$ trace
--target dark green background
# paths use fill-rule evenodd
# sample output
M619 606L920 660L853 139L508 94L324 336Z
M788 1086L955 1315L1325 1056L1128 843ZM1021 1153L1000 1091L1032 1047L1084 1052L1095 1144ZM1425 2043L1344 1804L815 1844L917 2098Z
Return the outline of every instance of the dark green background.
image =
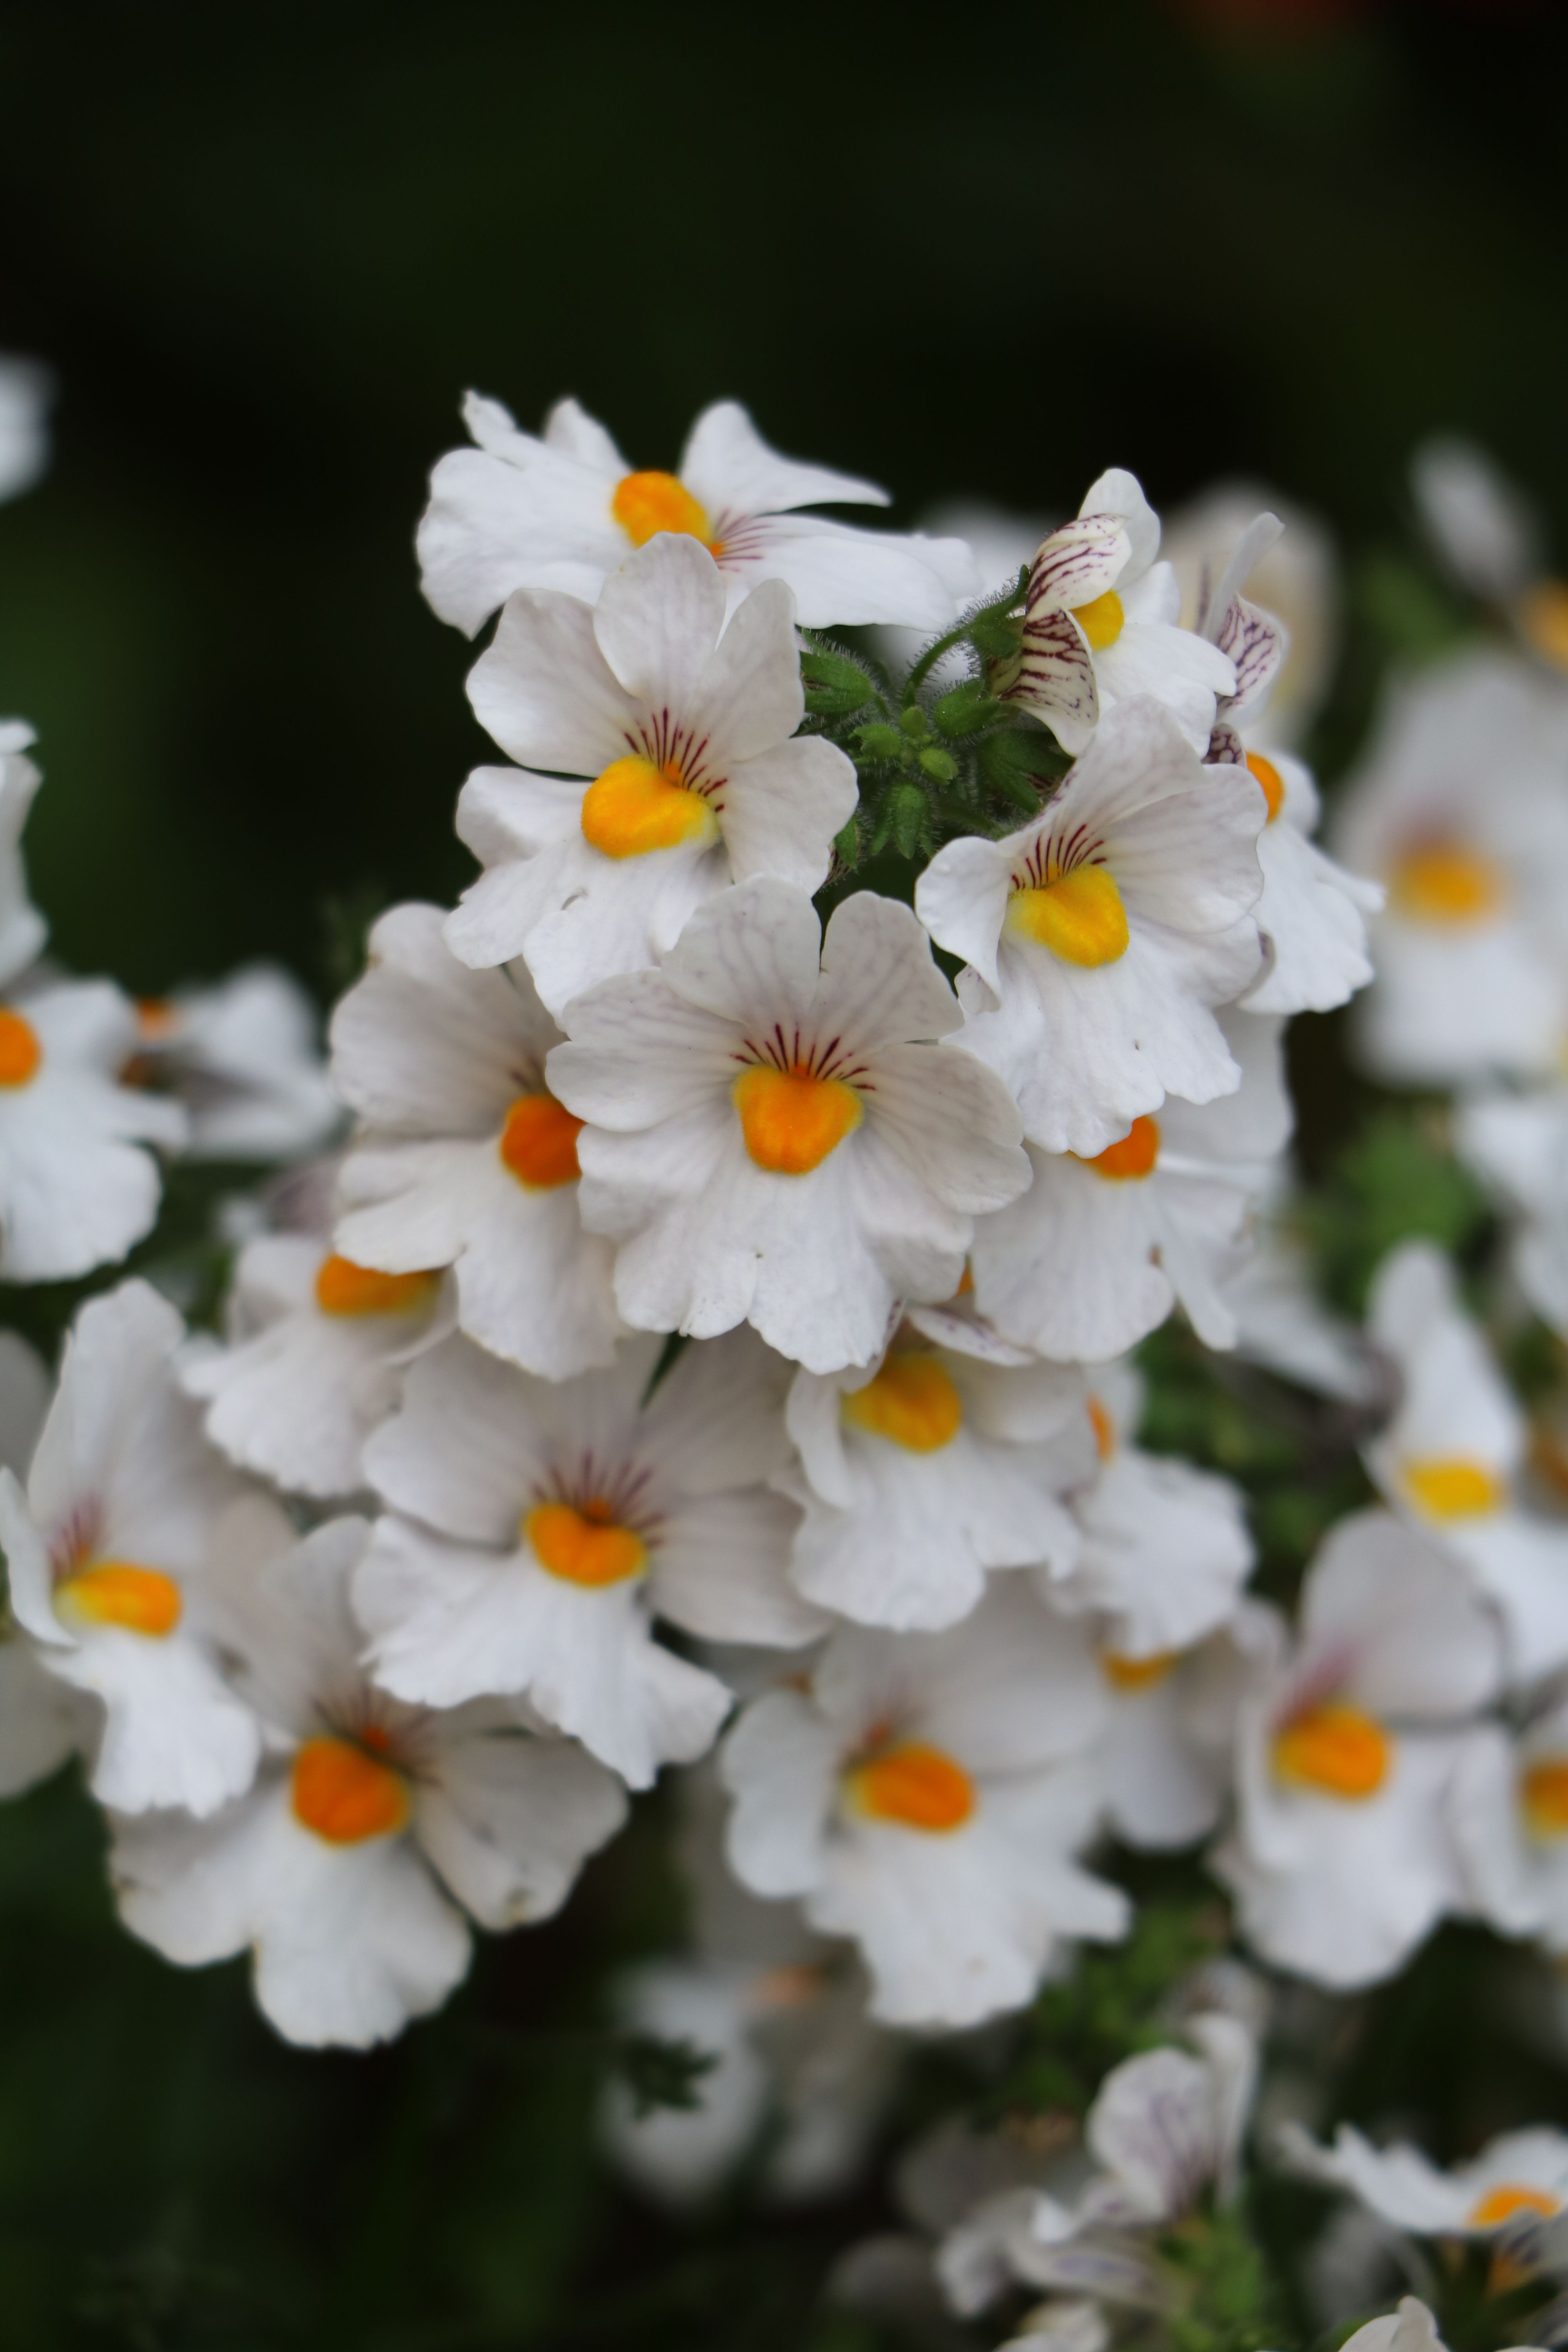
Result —
M1123 0L933 14L435 5L94 6L0 6L0 344L47 357L61 379L57 465L42 489L0 514L0 707L37 723L48 781L29 835L36 885L67 960L148 991L270 950L326 987L332 939L379 897L452 894L467 870L449 832L454 791L483 746L461 697L467 649L418 601L410 543L428 464L454 439L464 385L497 393L530 425L566 389L606 419L636 464L670 464L700 404L735 394L781 448L884 479L904 520L955 491L1065 509L1106 463L1133 465L1160 505L1242 469L1321 508L1358 556L1399 539L1408 446L1435 424L1467 426L1568 511L1563 33L1552 10L1344 10L1296 26L1186 17ZM0 1813L0 2345L23 2347L843 2347L866 2342L814 2311L826 2252L881 2216L874 2202L804 2225L668 2231L595 2176L587 2146L603 1968L667 1920L654 1818L594 1872L564 1924L496 1949L455 2011L374 2062L289 2054L254 2021L239 1969L181 1978L112 1929L90 1813L66 1783ZM1449 2145L1562 2099L1497 2023L1481 1939L1450 1937L1361 2020L1369 2113L1426 2085Z

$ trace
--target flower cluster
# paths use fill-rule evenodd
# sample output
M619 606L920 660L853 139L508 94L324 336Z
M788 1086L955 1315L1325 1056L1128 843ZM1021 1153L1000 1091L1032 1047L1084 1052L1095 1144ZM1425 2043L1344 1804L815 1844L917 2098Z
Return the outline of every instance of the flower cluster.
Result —
M616 1996L628 2033L708 2053L697 2097L646 2105L612 2082L602 2128L633 2177L675 2202L704 2195L764 2129L772 2191L816 2195L853 2174L911 2034L1016 2016L1135 1924L1126 1855L1198 1851L1256 1959L1335 1993L1385 1980L1447 1916L1568 1952L1568 1472L1510 1383L1506 1321L1487 1325L1441 1248L1390 1234L1357 1328L1314 1297L1293 1220L1286 1023L1349 1003L1364 1066L1386 1084L1462 1090L1449 1131L1506 1218L1516 1299L1567 1340L1568 723L1545 585L1515 510L1451 447L1425 453L1417 485L1451 561L1517 635L1399 685L1326 855L1299 737L1310 686L1259 583L1299 590L1277 518L1220 502L1161 560L1162 525L1131 474L1113 468L995 591L963 540L862 530L813 510L882 500L873 485L777 456L733 403L699 418L676 474L635 467L572 401L535 437L471 397L471 446L440 460L417 541L430 604L483 644L468 695L499 756L463 785L456 824L480 871L458 905L387 908L318 1055L306 1001L269 968L143 1004L48 965L19 849L37 778L19 724L0 732L0 1283L79 1282L147 1241L167 1156L219 1161L252 1180L222 1211L232 1265L216 1329L155 1245L78 1307L54 1378L15 1334L0 1349L0 1540L7 1569L0 1786L16 1791L77 1754L110 1824L110 1873L126 1927L183 1966L251 1952L259 2006L290 2041L366 2046L441 2003L468 1969L473 1933L544 1920L667 1767L680 1773L694 1949L633 1970ZM1183 2262L1234 2202L1264 2019L1253 1977L1192 1985L1165 2040L1108 2072L1078 2140L946 2202L919 2257L948 2309L971 2317L1029 2289L1016 2342L1098 2352L1122 2328L1184 2309ZM1259 1531L1237 1481L1172 1449L1134 1353L1176 1315L1194 1385L1228 1358L1334 1422L1352 1479L1287 1578L1255 1583ZM1568 2165L1540 2134L1453 2178L1346 2133L1328 2153L1297 2127L1287 2155L1409 2231L1461 2234L1564 2210ZM897 675L866 646L920 644Z

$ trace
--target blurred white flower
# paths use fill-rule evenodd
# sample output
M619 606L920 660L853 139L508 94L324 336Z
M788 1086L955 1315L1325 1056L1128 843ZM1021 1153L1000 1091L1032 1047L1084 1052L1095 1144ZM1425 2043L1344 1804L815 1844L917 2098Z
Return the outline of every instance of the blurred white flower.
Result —
M48 417L54 396L54 381L48 370L35 362L8 355L0 358L0 500L14 498L31 488L47 468L51 453Z
M1178 579L1183 626L1198 628L1239 543L1259 512L1271 511L1283 524L1282 535L1260 551L1237 585L1283 625L1287 646L1265 709L1248 719L1248 734L1267 750L1276 745L1289 749L1301 739L1319 710L1330 681L1340 638L1340 600L1336 554L1331 535L1315 517L1261 486L1223 481L1199 496L1166 520L1162 547Z
M201 1160L289 1160L322 1146L344 1118L319 1048L317 1013L305 990L281 967L258 962L242 968L220 982L138 1002L136 1047L123 1076L173 1096L188 1115L187 1154Z

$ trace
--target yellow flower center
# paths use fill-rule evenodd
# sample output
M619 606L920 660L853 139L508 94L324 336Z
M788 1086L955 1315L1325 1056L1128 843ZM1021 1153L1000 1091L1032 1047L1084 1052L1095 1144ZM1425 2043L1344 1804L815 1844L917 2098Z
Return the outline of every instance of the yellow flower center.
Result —
M963 1404L951 1377L933 1356L912 1350L891 1353L873 1379L863 1388L841 1398L841 1414L847 1423L918 1454L932 1453L951 1443L963 1423Z
M541 1565L552 1576L582 1587L599 1590L641 1575L647 1564L647 1547L636 1531L615 1522L608 1504L592 1500L580 1509L562 1502L537 1505L525 1517L521 1529Z
M1084 865L1039 886L1014 890L1005 919L1009 929L1075 966L1095 968L1115 961L1126 951L1131 935L1120 890L1111 874L1101 866Z
M1290 1721L1276 1736L1273 1746L1274 1769L1280 1779L1342 1800L1360 1802L1374 1795L1386 1778L1392 1758L1392 1744L1379 1725L1364 1712L1344 1705L1331 1703L1308 1710Z
M638 754L616 761L587 788L581 809L581 829L587 842L610 858L622 859L674 848L695 840L707 844L718 837L718 822L706 798L688 787L672 762L662 769Z
M1460 928L1484 921L1500 910L1508 896L1505 877L1492 861L1458 843L1433 842L1410 847L1394 861L1389 880L1389 899L1395 911L1415 922L1447 928Z
M1072 609L1072 617L1083 632L1091 649L1095 651L1105 649L1116 642L1123 628L1125 617L1122 602L1115 590L1108 590L1100 596Z
M1427 1517L1444 1521L1478 1517L1496 1511L1506 1502L1506 1486L1485 1465L1470 1457L1426 1457L1405 1462L1400 1470L1401 1482L1411 1500Z
M440 1276L430 1270L392 1274L368 1268L335 1253L324 1259L316 1276L315 1294L319 1308L330 1316L352 1318L410 1314L423 1309L433 1296Z
M1469 2226L1476 2228L1493 2227L1524 2212L1542 2217L1552 2217L1561 2210L1560 2200L1541 2190L1522 2184L1503 2183L1488 2191L1479 2200L1468 2217Z
M174 1631L183 1615L183 1597L179 1585L163 1571L126 1562L103 1560L77 1571L60 1583L54 1595L57 1612L64 1622L86 1625L111 1625L151 1638L164 1638Z
M860 1123L864 1112L858 1092L842 1079L820 1077L800 1064L784 1071L765 1063L747 1066L735 1080L731 1090L748 1153L755 1164L768 1172L798 1175L813 1171Z
M1518 602L1516 614L1521 631L1534 650L1555 667L1568 669L1568 584L1555 580L1542 580L1527 590Z
M846 1793L852 1808L867 1817L936 1834L959 1829L973 1813L977 1800L973 1782L961 1765L942 1750L925 1743L910 1741L889 1747L850 1769L846 1777Z
M637 548L660 532L690 535L708 545L710 527L706 510L675 476L656 468L630 473L618 482L611 501L612 516Z
M12 1087L23 1086L34 1078L42 1060L41 1045L32 1025L21 1015L6 1008L0 1008L0 1087Z
M1116 1430L1111 1415L1100 1399L1090 1394L1087 1402L1087 1409L1098 1457L1103 1462L1110 1460L1116 1449Z
M1108 1181L1123 1181L1145 1179L1152 1172L1157 1161L1160 1146L1160 1128L1153 1118L1144 1116L1136 1118L1127 1135L1097 1155L1086 1158L1077 1154L1070 1155Z
M518 1097L509 1108L499 1144L500 1159L524 1188L537 1190L552 1189L577 1180L580 1174L576 1139L584 1122L568 1112L551 1094L543 1090Z
M1568 1836L1568 1758L1547 1759L1527 1768L1520 1779L1520 1803L1530 1832L1538 1839L1548 1841Z
M1136 1692L1151 1687L1165 1678L1179 1661L1181 1652L1173 1650L1138 1658L1128 1657L1110 1651L1100 1651L1100 1661L1104 1675L1114 1688L1125 1692Z
M1285 798L1285 785L1278 768L1259 752L1248 752L1246 757L1246 765L1264 793L1268 812L1267 822L1271 824L1279 815Z
M292 1759L290 1794L292 1810L300 1823L331 1844L351 1845L398 1833L406 1826L411 1810L407 1782L403 1773L349 1740L322 1735L304 1742Z

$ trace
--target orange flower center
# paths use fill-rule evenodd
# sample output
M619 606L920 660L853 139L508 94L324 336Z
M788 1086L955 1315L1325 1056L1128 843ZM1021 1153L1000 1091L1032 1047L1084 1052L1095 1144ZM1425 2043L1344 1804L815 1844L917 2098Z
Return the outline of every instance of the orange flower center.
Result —
M520 1183L531 1190L552 1189L577 1180L580 1174L576 1140L584 1122L568 1112L549 1092L543 1090L517 1097L508 1109L499 1145L500 1160Z
M1524 2211L1549 2219L1561 2210L1560 2200L1527 2185L1505 2183L1493 2188L1479 2199L1468 2216L1469 2226L1476 2228L1494 2227Z
M588 787L582 804L581 827L585 839L604 855L618 860L677 847L695 839L705 845L719 837L717 818L706 797L689 789L673 762L660 768L640 754L616 761Z
M858 1092L840 1079L819 1077L803 1065L784 1070L759 1063L743 1069L731 1089L740 1118L747 1152L756 1165L767 1171L796 1176L813 1171L859 1125L864 1112Z
M1072 608L1072 617L1083 632L1091 649L1096 651L1104 649L1116 642L1124 626L1125 617L1122 603L1117 592L1110 590L1087 603Z
M1478 1517L1497 1511L1506 1500L1506 1486L1483 1463L1468 1457L1425 1457L1402 1464L1400 1478L1411 1500L1428 1517L1444 1521Z
M163 1638L173 1633L183 1615L183 1597L179 1585L164 1572L126 1562L102 1561L79 1570L60 1583L54 1595L57 1612L64 1621L79 1624L116 1626L149 1638Z
M1443 928L1460 928L1486 920L1502 908L1508 895L1506 878L1492 861L1458 843L1433 842L1412 846L1394 861L1390 877L1389 896L1393 908L1413 921Z
M366 1267L334 1253L324 1259L316 1276L315 1294L318 1306L324 1314L345 1318L404 1315L422 1311L434 1295L440 1275L429 1270L391 1274Z
M347 1739L323 1735L305 1741L295 1754L291 1769L291 1807L298 1822L331 1844L350 1845L398 1833L406 1826L411 1810L407 1782L403 1773Z
M1556 1840L1568 1834L1568 1758L1549 1759L1527 1767L1520 1781L1520 1801L1529 1831L1540 1840Z
M607 1504L593 1500L580 1510L563 1502L538 1505L526 1515L521 1528L539 1562L551 1575L582 1587L599 1590L643 1574L647 1565L647 1546L634 1529L616 1523Z
M1116 1434L1114 1423L1110 1413L1099 1398L1090 1395L1087 1402L1087 1409L1098 1456L1103 1462L1110 1459L1116 1449Z
M974 1813L977 1799L973 1783L964 1769L942 1750L922 1742L903 1742L887 1748L851 1768L846 1776L847 1795L853 1808L865 1816L933 1833L948 1832L960 1827Z
M1076 1154L1070 1155L1108 1181L1120 1181L1146 1179L1154 1170L1160 1148L1160 1128L1152 1118L1142 1116L1136 1118L1127 1135L1099 1154L1088 1158Z
M1522 633L1535 651L1556 667L1568 668L1568 584L1551 579L1536 582L1520 599L1515 613Z
M675 476L656 468L630 473L618 482L611 501L611 514L637 548L661 531L694 537L707 545L711 526L705 509Z
M1015 889L1005 916L1008 929L1077 967L1096 968L1117 961L1128 949L1131 932L1120 891L1112 875L1103 866L1085 864L1039 886Z
M1342 1800L1359 1802L1374 1795L1386 1779L1392 1759L1392 1744L1379 1725L1366 1714L1348 1706L1331 1703L1304 1712L1284 1727L1275 1737L1273 1750L1274 1769L1280 1779Z
M934 1357L912 1349L891 1353L873 1379L861 1389L841 1398L841 1417L848 1423L918 1454L932 1453L950 1444L963 1424L963 1405L951 1377Z
M12 1087L23 1086L34 1078L42 1060L41 1045L32 1025L21 1015L7 1008L0 1008L0 1087Z
M1180 1652L1172 1650L1135 1658L1107 1651L1100 1653L1100 1663L1107 1679L1115 1689L1131 1693L1149 1688L1164 1679L1179 1661Z
M1260 753L1250 752L1246 755L1246 765L1264 793L1268 812L1267 823L1271 823L1279 816L1285 796L1284 782L1277 767Z

